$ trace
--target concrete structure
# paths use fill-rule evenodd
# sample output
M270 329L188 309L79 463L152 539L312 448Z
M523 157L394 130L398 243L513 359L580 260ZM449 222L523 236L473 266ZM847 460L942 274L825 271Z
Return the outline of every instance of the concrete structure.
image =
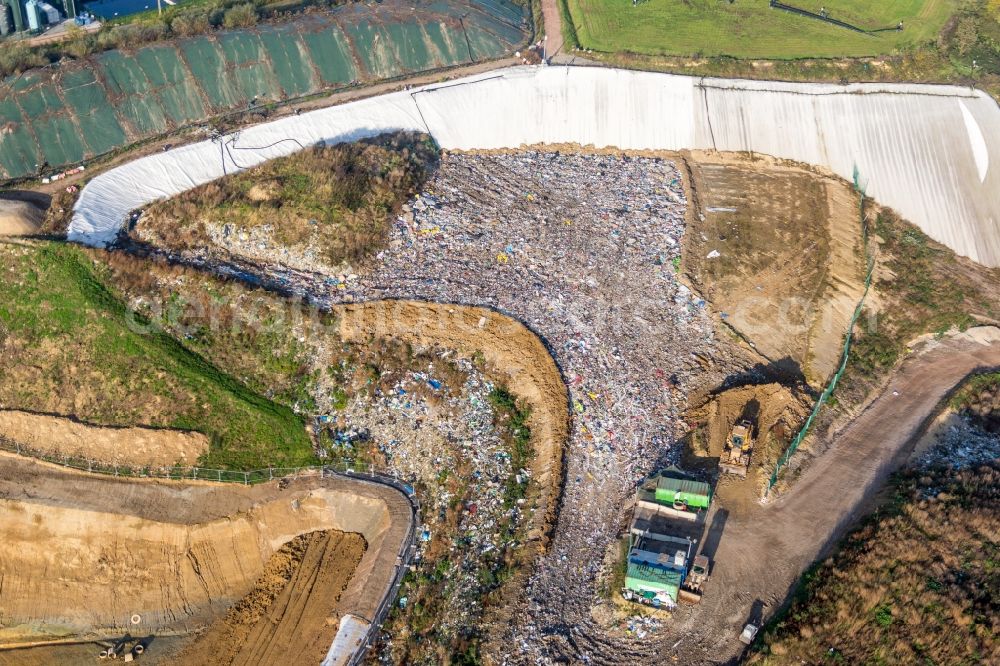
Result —
M24 0L0 0L0 6L5 5L10 8L11 15L13 20L13 32L18 32L30 29L38 29L30 27L30 22L26 8L26 4ZM62 10L66 17L74 17L76 14L76 0L59 0L58 5ZM42 15L47 17L51 25L59 20L58 11L54 17L49 10L57 9L46 3L41 3L48 7L48 9L42 8Z
M298 150L300 144L347 141L397 129L428 131L444 149L517 147L526 144L571 142L634 149L710 149L761 153L817 165L849 179L858 178L868 194L922 228L929 236L990 267L1000 263L1000 106L981 91L946 86L855 84L846 86L697 78L602 68L566 67L516 67L362 100L248 128L224 142L238 149L238 163L218 142L206 141L136 160L95 178L85 189L76 206L69 237L99 246L112 240L130 211L239 169Z

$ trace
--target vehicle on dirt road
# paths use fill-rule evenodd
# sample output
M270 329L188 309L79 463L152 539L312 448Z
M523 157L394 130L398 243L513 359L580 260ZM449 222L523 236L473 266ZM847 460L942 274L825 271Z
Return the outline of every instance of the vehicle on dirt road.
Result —
M747 645L751 645L759 630L759 626L749 623L744 626L742 633L741 633L738 640Z
M754 446L753 425L749 420L742 420L732 428L725 445L725 449L719 463L720 470L724 473L733 474L745 478L748 470Z
M700 603L703 593L704 586L707 582L709 577L709 569L710 563L708 557L702 555L698 555L693 559L692 564L684 583L679 592L678 597L679 601L692 604Z

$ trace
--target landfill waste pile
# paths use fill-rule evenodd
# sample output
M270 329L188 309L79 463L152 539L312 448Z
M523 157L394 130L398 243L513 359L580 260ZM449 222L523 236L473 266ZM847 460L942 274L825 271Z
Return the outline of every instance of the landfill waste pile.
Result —
M597 583L602 553L617 534L622 502L649 470L681 454L671 443L684 427L676 409L693 374L701 371L714 346L712 325L702 302L677 280L676 268L684 226L685 198L680 175L673 162L653 157L526 152L494 155L446 154L439 171L397 220L386 249L378 255L374 270L347 281L324 285L311 297L332 302L406 298L489 306L527 323L547 342L569 385L574 425L566 456L566 487L551 549L539 564L529 584L525 606L513 624L495 629L512 631L511 658L518 661L547 648L541 637L562 635L566 626L593 624L588 608L598 601Z
M523 496L531 473L517 462L501 433L493 404L499 390L470 360L460 359L451 364L452 380L445 380L438 369L451 363L447 349L438 353L447 358L428 361L423 370L396 374L385 387L352 395L346 406L331 417L330 457L360 459L412 481L421 499L424 524L419 527L415 568L401 590L394 613L382 628L386 639L377 646L381 657L392 663L410 663L441 654L463 652L479 643L478 629L484 598L508 578L519 546L524 540L525 517L531 513ZM455 372L465 377L464 384L456 382Z
M930 446L919 454L915 462L919 467L950 466L959 469L979 466L1000 458L1000 434L990 432L966 414L952 414L951 416L929 432L926 437L930 438Z
M428 364L379 381L381 389L352 401L358 386L343 393L344 377L322 378L312 393L317 414L326 414L330 456L348 453L336 447L350 444L362 458L390 466L423 486L427 531L421 562L403 590L374 655L385 661L416 661L438 658L495 654L501 645L511 664L583 653L653 658L667 636L650 625L640 632L610 632L589 611L603 602L600 581L607 577L601 556L621 532L625 503L649 471L677 462L682 448L674 443L688 429L680 413L689 391L717 385L727 376L729 346L716 340L705 302L678 281L681 241L685 228L686 196L679 170L670 160L654 156L526 151L507 153L445 153L435 174L397 216L381 250L367 268L336 276L271 264L264 267L188 256L187 264L275 290L324 309L343 303L406 299L489 307L524 323L542 338L558 364L568 388L572 427L564 458L565 487L548 548L518 594L498 590L517 562L499 552L519 543L516 506L502 480L522 471L496 457L495 437L476 430L487 419L470 400L494 393L471 371L469 393L439 394L430 382L442 368L441 350L420 350ZM438 450L416 442L430 432L439 432L448 445ZM432 590L433 609L417 601L421 589ZM356 380L367 364L359 359L349 362ZM409 651L421 635L423 653ZM468 453L461 450L467 441L477 442Z

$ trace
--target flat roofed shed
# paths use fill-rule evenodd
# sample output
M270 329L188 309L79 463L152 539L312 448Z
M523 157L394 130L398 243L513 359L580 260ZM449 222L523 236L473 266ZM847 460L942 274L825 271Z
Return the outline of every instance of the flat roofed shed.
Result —
M676 603L682 577L681 573L654 566L632 562L630 561L627 568L625 587L649 599L665 596Z
M708 483L665 475L660 475L656 482L655 497L658 502L671 503L678 501L685 501L689 507L707 509L711 500L711 488Z

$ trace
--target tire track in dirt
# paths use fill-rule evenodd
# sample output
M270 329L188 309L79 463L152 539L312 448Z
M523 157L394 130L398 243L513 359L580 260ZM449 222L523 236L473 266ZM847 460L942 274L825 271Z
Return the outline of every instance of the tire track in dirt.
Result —
M318 663L322 661L337 630L337 604L365 550L363 537L324 530L303 535L284 546L275 554L251 591L231 609L224 619L214 624L175 660L208 666L237 664Z
M309 620L301 630L286 624L277 625L271 642L293 644L325 654L340 616L347 613L371 618L392 584L401 547L413 524L410 502L398 491L379 484L344 478L321 478L318 474L251 487L210 483L116 479L67 470L14 455L0 454L0 496L5 518L0 527L0 570L4 571L0 626L0 644L7 648L21 643L71 636L84 641L118 636L137 629L128 624L132 612L142 616L141 632L162 635L190 632L215 620L251 588L271 555L291 539L320 529L362 534L368 547L360 559L343 550L319 548L315 561L320 570L305 588L288 592ZM286 635L295 628L297 637Z

